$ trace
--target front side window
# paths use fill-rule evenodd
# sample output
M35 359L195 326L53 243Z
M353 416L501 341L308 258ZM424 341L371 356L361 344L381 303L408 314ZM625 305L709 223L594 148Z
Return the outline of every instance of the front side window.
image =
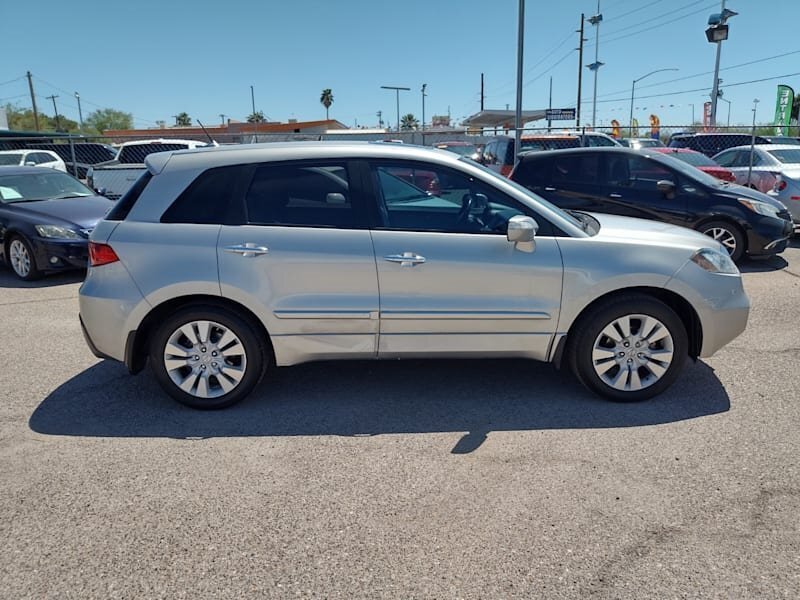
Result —
M265 164L258 167L246 196L247 222L251 224L313 227L358 228L367 226L365 220L353 205L347 168L344 163L292 164Z
M465 174L445 167L394 162L373 166L373 178L378 194L379 207L385 228L398 230L469 233L505 234L508 221L512 216L527 214L521 205L492 187ZM412 183L412 173L426 172L425 186Z
M738 155L738 150L729 150L719 154L714 158L715 162L721 166L728 168L734 166Z
M629 185L631 189L646 191L658 191L657 183L664 180L676 183L676 178L672 171L662 165L644 157L628 157Z

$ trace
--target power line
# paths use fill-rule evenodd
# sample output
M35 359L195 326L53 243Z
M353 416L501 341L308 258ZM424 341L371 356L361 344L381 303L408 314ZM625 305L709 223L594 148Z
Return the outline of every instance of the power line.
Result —
M643 28L641 23L625 27L605 33L606 36L611 36L610 39L604 37L603 44L635 36L664 26L700 13L713 8L718 5L715 1L713 4L707 4L702 8L673 19L647 27ZM649 21L655 21L680 12L698 4L704 0L694 0L693 2L671 11L652 17ZM613 36L632 29L640 30L626 35L615 37ZM593 39L589 37L589 42Z
M634 37L676 22L707 11L714 8L717 4L715 3L707 5L697 10L679 17L642 29L636 32L613 38L604 40L605 44L611 43L632 37Z
M0 86L10 84L24 79L27 77L24 75L14 79L3 82L0 82Z
M604 22L615 22L622 19L626 18L632 14L634 14L649 7L664 1L665 0L654 0L654 1L627 12L621 16L617 17L613 17L609 19L605 19ZM610 8L612 8L619 3L606 7L605 10L607 13Z

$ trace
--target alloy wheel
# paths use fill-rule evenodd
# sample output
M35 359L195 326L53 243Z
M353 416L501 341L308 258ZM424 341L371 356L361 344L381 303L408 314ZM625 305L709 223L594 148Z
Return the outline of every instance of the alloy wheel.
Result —
M721 227L713 227L703 232L703 233L711 237L722 244L726 249L730 255L734 255L737 248L737 240L733 233L728 229Z
M30 274L31 268L31 257L27 247L21 239L13 239L9 246L9 257L12 268L19 277L24 278Z

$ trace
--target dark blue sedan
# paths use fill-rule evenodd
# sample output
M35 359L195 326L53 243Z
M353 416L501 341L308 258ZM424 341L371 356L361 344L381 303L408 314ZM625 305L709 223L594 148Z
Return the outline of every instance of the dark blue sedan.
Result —
M70 175L50 169L35 167L0 167L0 255L18 277L24 280L34 280L49 272L86 267L88 259L88 237L95 225L110 210L114 203L106 198L97 196L88 188Z

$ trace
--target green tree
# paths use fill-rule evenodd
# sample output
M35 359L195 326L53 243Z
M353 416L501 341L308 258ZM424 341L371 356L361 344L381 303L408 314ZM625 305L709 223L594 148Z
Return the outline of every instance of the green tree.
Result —
M322 90L320 99L321 105L322 103L326 110L326 120L330 119L329 118L329 107L333 104L334 100L333 94L331 88L326 88Z
M103 108L91 112L84 121L85 128L102 133L108 130L124 130L133 128L133 114L109 108Z
M265 117L262 111L256 111L248 116L246 120L250 123L261 123L266 121Z
M401 117L400 125L402 130L408 131L417 129L419 127L419 123L413 114L409 113Z
M35 121L32 109L20 107L9 103L5 105L9 128L18 131L36 131ZM55 118L53 118L44 113L38 112L39 131L47 131L78 132L80 127L77 122L60 115L57 123Z
M190 116L185 112L181 112L175 116L176 122L176 126L182 127L186 127L191 126L192 120Z

